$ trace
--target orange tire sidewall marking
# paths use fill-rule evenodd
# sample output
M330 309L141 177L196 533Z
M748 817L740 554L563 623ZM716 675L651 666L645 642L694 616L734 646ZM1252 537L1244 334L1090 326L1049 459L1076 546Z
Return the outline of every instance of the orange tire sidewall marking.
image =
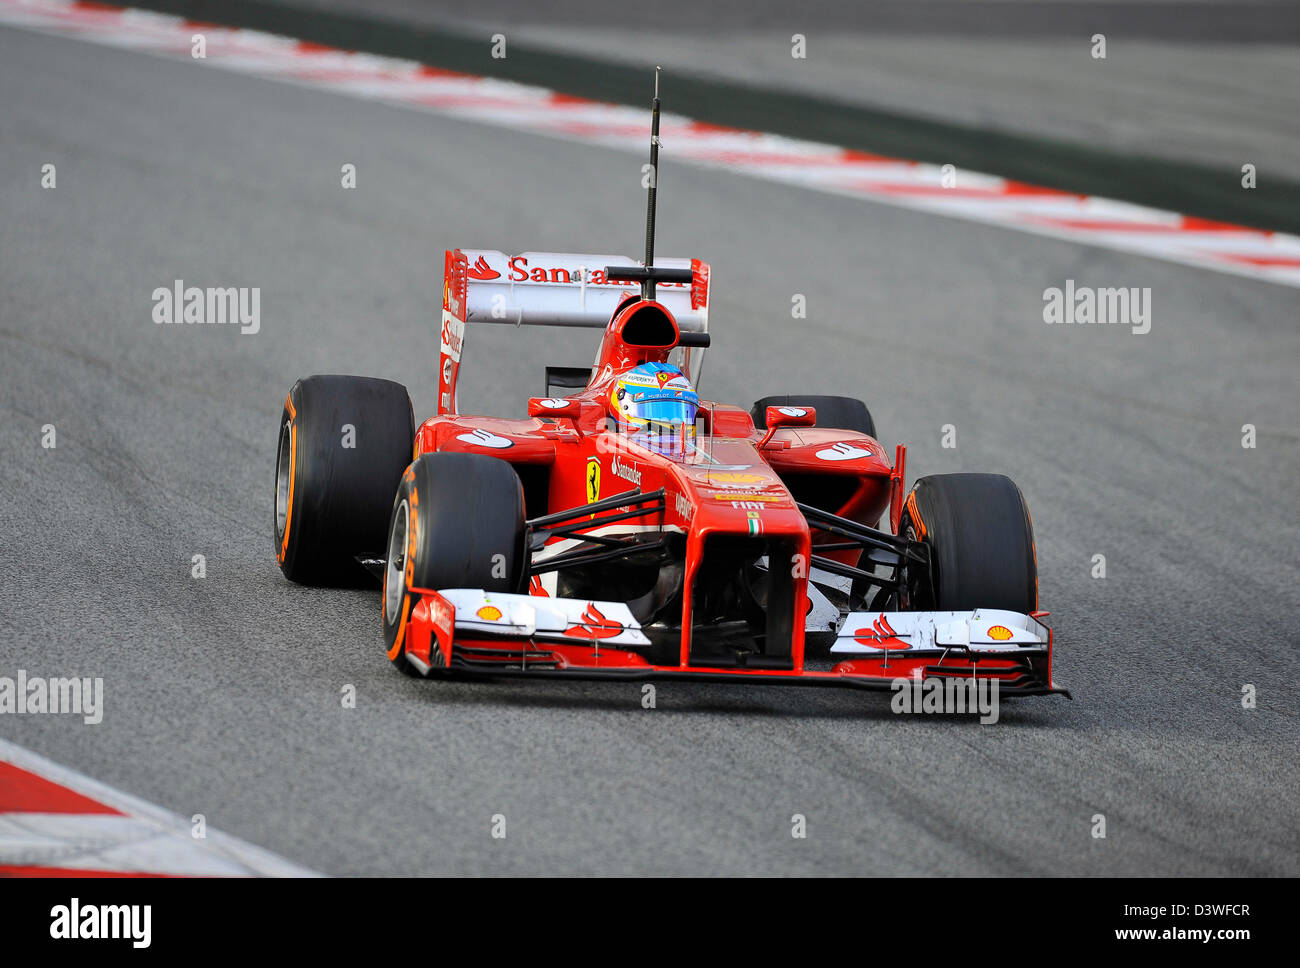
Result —
M909 514L912 523L919 529L919 538L923 539L926 536L927 530L924 522L919 515L916 504L915 491L909 493L904 505Z
M289 473L290 481L284 532L277 560L282 564L286 555L291 527L292 513L294 501L294 486L296 463L296 411L292 404L290 397L286 397L285 406L290 415L290 428L291 448Z
M408 492L408 537L405 572L405 583L408 590L414 587L414 561L417 544L418 512L418 495L413 485Z
M409 593L413 583L413 560L416 543L416 531L418 519L416 491L413 486L408 489L408 539L404 582L407 591L403 595L402 613L394 644L387 654L390 660L395 660L400 652L404 652L404 637L410 609L411 599Z

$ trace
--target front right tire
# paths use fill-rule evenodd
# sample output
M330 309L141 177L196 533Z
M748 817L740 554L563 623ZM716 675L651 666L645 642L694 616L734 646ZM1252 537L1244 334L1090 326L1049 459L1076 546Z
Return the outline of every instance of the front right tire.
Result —
M510 463L485 455L456 453L433 453L419 456L403 473L393 499L388 536L382 610L386 653L397 669L410 676L419 674L405 656L408 621L421 589L474 588L503 592L523 592L527 579L526 531L522 483ZM442 664L442 652L435 647L430 652L434 665Z

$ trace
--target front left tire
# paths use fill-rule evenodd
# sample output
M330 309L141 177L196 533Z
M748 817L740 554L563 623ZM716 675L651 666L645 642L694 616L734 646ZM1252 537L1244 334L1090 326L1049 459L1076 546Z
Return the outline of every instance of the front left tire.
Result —
M919 478L905 501L898 534L928 546L930 567L908 576L909 608L919 610L962 611L981 608L1001 609L1028 614L1037 609L1037 565L1032 523L1023 494L1009 478L998 474L958 473Z

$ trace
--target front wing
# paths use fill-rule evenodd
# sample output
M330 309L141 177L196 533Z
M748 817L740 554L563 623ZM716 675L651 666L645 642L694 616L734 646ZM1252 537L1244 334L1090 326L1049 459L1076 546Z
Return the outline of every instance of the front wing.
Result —
M406 639L406 657L421 673L445 672L638 681L658 679L838 687L890 690L898 680L947 679L997 679L1001 696L1070 694L1051 680L1052 631L1034 615L998 610L950 612L853 612L840 623L828 668L808 668L798 661L792 669L653 664L645 655L652 643L624 603L487 592L480 589L415 590L421 595L411 614Z

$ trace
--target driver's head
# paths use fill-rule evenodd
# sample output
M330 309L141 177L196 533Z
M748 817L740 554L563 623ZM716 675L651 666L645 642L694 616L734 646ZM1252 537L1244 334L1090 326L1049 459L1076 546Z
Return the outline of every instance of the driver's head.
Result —
M620 432L627 434L634 442L656 452L671 455L681 455L695 435L695 421L698 408L698 396L680 369L665 363L644 363L618 376L613 382L608 403L610 414L618 425Z

